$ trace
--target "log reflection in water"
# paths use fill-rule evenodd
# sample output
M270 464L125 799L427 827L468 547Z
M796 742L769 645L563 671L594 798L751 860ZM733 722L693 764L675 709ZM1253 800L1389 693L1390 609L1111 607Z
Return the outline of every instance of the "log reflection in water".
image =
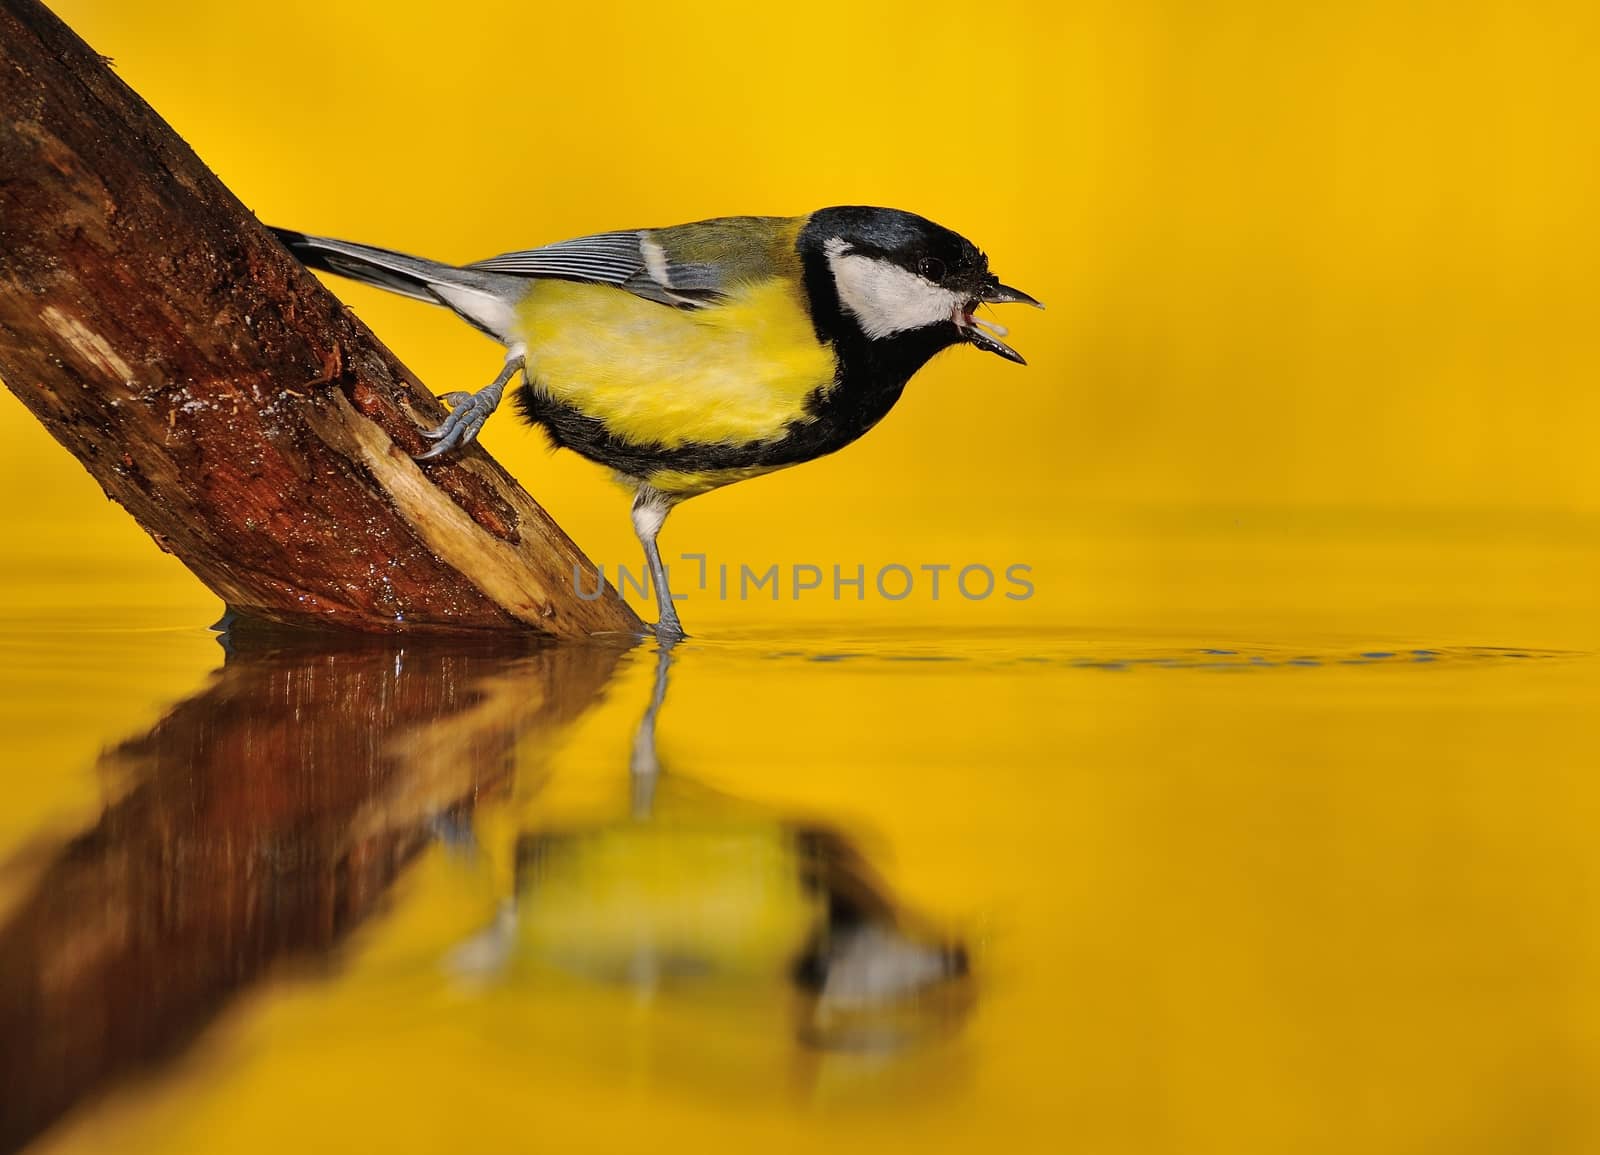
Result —
M211 687L172 708L150 731L104 754L99 769L121 792L93 827L66 846L0 930L0 1150L18 1149L84 1098L143 1065L177 1052L238 993L279 962L323 956L366 917L429 838L435 821L509 787L518 737L569 722L596 699L622 655L619 649L464 643L285 641L234 636L228 658Z

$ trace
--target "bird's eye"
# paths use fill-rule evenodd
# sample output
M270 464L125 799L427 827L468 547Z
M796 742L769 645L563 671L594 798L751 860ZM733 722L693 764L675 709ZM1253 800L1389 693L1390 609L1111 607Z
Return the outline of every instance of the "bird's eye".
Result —
M941 281L945 275L946 269L944 262L935 257L923 257L918 264L918 274L930 281L937 282Z

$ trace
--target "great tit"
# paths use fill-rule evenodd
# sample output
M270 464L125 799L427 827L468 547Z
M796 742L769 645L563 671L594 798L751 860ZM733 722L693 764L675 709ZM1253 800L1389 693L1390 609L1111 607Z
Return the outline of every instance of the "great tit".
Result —
M479 391L444 394L452 410L444 423L424 434L437 443L418 459L438 458L473 440L515 376L522 374L520 409L553 443L610 468L634 491L632 522L646 554L659 611L657 634L666 640L684 637L655 540L669 511L686 498L832 453L857 439L889 413L911 376L935 354L963 341L1021 364L1023 358L1001 340L1006 330L974 316L980 304L1041 303L995 278L982 251L957 233L907 211L840 205L799 217L727 217L670 227L609 232L507 254L459 267L378 248L279 229L276 234L306 265L446 307L508 347L499 376Z

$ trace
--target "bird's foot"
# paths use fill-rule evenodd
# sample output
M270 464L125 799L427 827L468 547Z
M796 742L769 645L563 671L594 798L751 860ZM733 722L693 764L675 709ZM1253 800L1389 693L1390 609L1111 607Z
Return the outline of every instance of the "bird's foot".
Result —
M435 442L432 447L414 458L419 461L436 459L452 452L475 440L481 427L498 406L504 386L494 384L476 392L456 391L441 395L440 399L452 408L443 424L434 428L422 430L422 436Z
M456 391L440 395L439 399L451 407L451 411L442 425L422 431L422 436L437 443L415 459L420 461L439 458L475 440L481 427L501 402L505 388L511 379L524 368L523 348L519 345L512 348L500 373L489 385L475 392Z
M651 630L659 642L669 646L684 640L688 637L675 615L669 618L659 621Z

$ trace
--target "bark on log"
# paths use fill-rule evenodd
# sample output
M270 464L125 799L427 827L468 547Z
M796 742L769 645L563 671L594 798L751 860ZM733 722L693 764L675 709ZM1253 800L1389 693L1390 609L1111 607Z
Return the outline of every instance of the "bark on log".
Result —
M561 637L640 630L640 622L612 591L591 602L576 591L597 589L594 567L513 479L477 446L450 460L419 466L410 456L426 447L417 430L443 418L439 404L347 310L294 260L159 117L83 42L35 0L0 0L0 378L150 534L238 613L282 623L378 631L520 629Z

